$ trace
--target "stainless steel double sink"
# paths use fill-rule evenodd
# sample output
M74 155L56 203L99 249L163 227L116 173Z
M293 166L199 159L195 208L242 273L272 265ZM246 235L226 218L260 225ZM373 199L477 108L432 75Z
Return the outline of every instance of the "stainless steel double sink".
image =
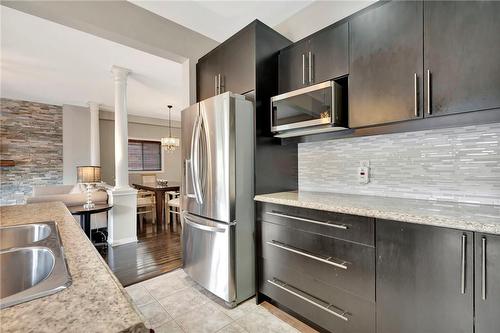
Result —
M36 223L4 227L0 227L0 309L49 295L67 288L71 283L71 278L67 266L57 225L54 221Z

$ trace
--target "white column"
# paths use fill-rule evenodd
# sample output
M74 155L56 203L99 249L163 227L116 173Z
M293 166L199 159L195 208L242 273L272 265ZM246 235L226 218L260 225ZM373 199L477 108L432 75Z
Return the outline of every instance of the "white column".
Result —
M137 196L137 190L129 187L128 174L128 135L127 98L127 80L130 70L121 67L113 66L111 70L114 81L115 103L114 107L115 113L115 186L112 190L108 191L109 197L109 203L113 205L108 222L108 243L114 246L137 241L136 230Z
M111 70L113 74L114 82L114 92L115 96L114 100L115 126L115 189L124 189L129 188L128 173L128 125L127 102L127 80L130 70L117 66L113 66Z
M99 122L99 103L95 102L89 102L90 120L90 159L91 165L96 166L100 166L100 145Z

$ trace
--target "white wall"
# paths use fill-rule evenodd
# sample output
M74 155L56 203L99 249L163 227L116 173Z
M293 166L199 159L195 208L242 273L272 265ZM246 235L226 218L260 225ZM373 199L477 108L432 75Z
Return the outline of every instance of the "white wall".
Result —
M100 118L101 161L102 180L111 185L114 185L115 170L114 155L114 114L106 111L100 111ZM158 140L169 135L168 124L167 120L133 116L129 115L128 130L129 138L133 139ZM164 173L160 172L156 173L158 178L163 178L171 181L180 182L181 178L181 153L180 147L172 152L163 152L163 157ZM181 134L180 123L172 121L172 135L181 139ZM140 180L141 171L136 173L130 173L130 178L132 182Z
M65 104L63 107L63 184L76 184L76 166L90 165L90 113L88 108Z
M313 33L322 29L335 22L340 20L369 5L376 1L316 1L273 28L292 41L295 42Z

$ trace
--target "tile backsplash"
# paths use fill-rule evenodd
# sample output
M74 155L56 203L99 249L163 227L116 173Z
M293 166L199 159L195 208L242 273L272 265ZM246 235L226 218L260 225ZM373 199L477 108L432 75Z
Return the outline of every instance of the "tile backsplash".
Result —
M329 141L299 144L298 155L299 190L306 191L329 192L369 195L491 204L500 204L500 123L414 132L341 139ZM370 160L370 182L366 184L358 184L357 173L360 161Z

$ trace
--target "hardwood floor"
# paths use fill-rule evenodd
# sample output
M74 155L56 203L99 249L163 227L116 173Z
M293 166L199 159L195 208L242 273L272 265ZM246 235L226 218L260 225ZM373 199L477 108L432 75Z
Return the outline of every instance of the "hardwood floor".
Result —
M182 267L182 255L180 239L180 225L177 225L174 231L170 231L168 227L161 231L157 231L155 225L151 224L151 220L145 220L141 230L138 226L138 242L133 244L127 244L114 247L108 246L99 250L99 251L121 283L125 287L133 284Z

